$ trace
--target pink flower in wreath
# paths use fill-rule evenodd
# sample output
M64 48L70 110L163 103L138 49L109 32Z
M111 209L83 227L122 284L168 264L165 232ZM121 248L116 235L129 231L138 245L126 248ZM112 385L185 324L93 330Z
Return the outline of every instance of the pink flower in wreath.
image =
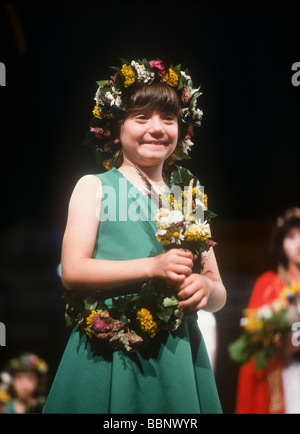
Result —
M163 78L166 74L166 71L162 61L156 60L151 60L149 63L149 64L151 68L155 68L159 71L158 72L159 77Z
M105 130L102 128L98 128L90 127L90 131L93 132L98 139L104 139L108 138L111 134L110 130Z

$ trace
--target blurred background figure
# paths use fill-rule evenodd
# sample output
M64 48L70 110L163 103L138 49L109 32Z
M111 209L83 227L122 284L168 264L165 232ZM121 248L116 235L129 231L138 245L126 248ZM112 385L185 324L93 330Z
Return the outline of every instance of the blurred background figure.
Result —
M300 413L300 356L299 347L292 345L289 338L286 346L263 370L256 370L253 358L240 368L238 381L236 409L236 413ZM258 308L276 300L283 288L294 283L300 283L300 208L291 208L277 219L277 223L272 233L268 251L269 269L257 279L249 303L248 308Z
M48 366L44 360L40 358L35 354L29 353L22 353L19 357L10 359L5 369L1 374L0 383L0 412L5 414L42 413L46 398L47 388Z

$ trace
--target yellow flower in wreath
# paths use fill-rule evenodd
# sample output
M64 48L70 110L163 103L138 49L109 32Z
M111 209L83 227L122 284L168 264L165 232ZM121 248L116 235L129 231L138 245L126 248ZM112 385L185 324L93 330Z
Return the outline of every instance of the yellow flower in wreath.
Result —
M163 79L163 83L164 82L170 86L175 87L178 85L178 75L173 68L169 68L168 72Z
M150 311L145 308L143 308L138 311L137 315L137 319L140 321L141 329L145 332L152 338L156 335L158 331L158 327L157 323L153 320L153 317Z
M133 69L130 65L123 64L121 71L125 79L124 84L125 87L127 87L135 82L135 73Z

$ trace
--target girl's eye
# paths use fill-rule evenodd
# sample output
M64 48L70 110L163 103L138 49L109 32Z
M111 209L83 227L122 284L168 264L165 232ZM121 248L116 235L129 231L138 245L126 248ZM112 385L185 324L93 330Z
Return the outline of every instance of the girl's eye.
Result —
M165 115L163 118L165 121L170 122L176 121L175 120L174 116L170 115Z
M143 114L139 114L141 115L137 115L136 118L137 120L141 120L142 121L147 120L147 116Z

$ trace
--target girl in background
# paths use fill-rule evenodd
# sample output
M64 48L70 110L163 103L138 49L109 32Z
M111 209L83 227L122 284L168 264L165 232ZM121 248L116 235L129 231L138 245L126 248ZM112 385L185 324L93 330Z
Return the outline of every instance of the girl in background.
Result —
M268 364L265 370L255 370L254 359L240 368L238 381L236 413L300 413L300 368L299 347L293 346L290 339L284 351ZM300 283L300 208L291 208L278 218L276 226L273 231L268 252L270 269L257 279L249 303L248 308L257 308L269 303L278 298L279 294L285 286L289 286L294 282Z
M38 413L42 413L46 398L46 394L48 367L44 360L40 359L36 354L30 353L25 353L17 357L10 360L5 371L1 373L0 396L0 402L2 400L2 413L9 414Z

